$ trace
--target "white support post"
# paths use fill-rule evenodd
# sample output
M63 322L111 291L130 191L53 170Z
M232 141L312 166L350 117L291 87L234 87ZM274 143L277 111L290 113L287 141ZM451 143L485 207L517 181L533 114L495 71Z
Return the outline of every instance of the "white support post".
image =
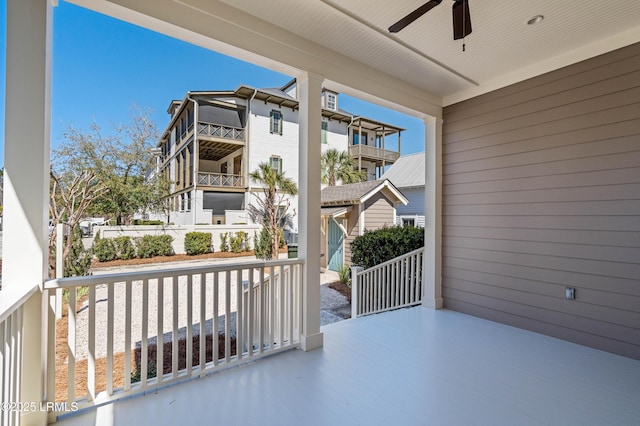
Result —
M359 289L357 284L358 282L358 274L364 269L359 266L352 266L351 269L351 319L355 319L357 316L357 309L359 301L359 295L358 291Z
M3 262L3 287L18 287L31 288L37 284L41 285L47 275L48 255L48 215L51 78L52 26L52 6L49 0L7 0L7 6L5 142ZM22 365L20 401L39 404L43 400L44 364L46 354L42 342L46 337L46 330L42 330L42 300L36 297L24 305ZM23 413L21 422L25 424L46 424L46 413L37 411L33 413Z
M423 284L424 282L422 303L425 308L438 309L443 307L442 288L442 256L441 252L442 242L442 118L428 117L425 121L425 135L426 139L425 162L425 249L423 260Z
M299 248L298 257L304 260L303 283L303 318L301 344L303 350L307 351L323 346L323 336L320 330L320 230L321 226L320 203L321 113L322 76L306 73L298 77L299 109L299 196L298 202L299 210Z

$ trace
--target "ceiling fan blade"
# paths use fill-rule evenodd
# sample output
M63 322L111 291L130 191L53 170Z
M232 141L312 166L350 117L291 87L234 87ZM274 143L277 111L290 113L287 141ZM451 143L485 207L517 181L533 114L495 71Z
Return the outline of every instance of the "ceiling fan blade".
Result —
M468 0L455 0L452 11L453 17L453 23L454 41L465 37L472 32L471 22L469 9Z
M407 26L426 13L434 7L440 4L443 0L430 0L388 28L389 32L396 33L403 29Z

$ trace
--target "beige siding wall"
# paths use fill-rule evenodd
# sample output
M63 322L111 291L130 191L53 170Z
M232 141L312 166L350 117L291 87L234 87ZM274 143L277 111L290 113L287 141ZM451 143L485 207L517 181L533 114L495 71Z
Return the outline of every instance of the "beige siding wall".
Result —
M380 229L385 226L394 226L394 206L384 195L379 192L365 202L365 229L370 230Z
M354 204L349 210L347 216L346 227L348 234L344 239L344 243L345 265L350 267L352 264L352 259L351 244L355 238L359 235L359 206Z
M448 107L444 111L443 146L443 291L446 307L620 354L640 359L640 48L638 44ZM565 300L565 287L576 288L576 300Z

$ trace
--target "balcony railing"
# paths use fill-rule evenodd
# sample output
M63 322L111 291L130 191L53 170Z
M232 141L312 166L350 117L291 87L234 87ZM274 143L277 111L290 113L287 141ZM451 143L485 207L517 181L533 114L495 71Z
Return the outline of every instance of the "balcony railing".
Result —
M240 188L244 187L244 180L242 175L226 174L219 173L199 172L198 175L198 185L218 187L235 187Z
M79 409L130 395L139 394L160 386L190 378L202 377L208 373L299 346L302 321L302 260L282 260L239 264L57 279L45 283L45 297L55 298L56 289L63 288L67 296L62 309L69 313L57 322L51 320L55 312L49 314L49 336L55 336L48 346L47 395L55 395L55 401L68 404L75 403Z
M365 270L358 267L352 267L352 318L420 304L422 300L423 262L424 247L408 253Z
M218 137L216 138L228 139L236 141L245 141L245 129L222 125L203 122L198 122L198 134L203 136Z
M400 154L399 152L389 150L367 145L359 144L349 146L349 153L352 157L356 158L360 156L364 158L380 161L384 160L389 163L393 163L399 158Z

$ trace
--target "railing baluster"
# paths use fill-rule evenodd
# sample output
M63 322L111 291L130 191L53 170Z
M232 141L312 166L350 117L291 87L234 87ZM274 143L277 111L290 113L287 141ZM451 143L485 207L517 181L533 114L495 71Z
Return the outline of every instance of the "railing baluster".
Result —
M192 371L193 355L193 285L192 274L187 274L187 303L186 308L187 312L186 335L186 369L187 375L191 375Z
M217 271L213 273L213 352L212 357L214 366L218 366L219 354L219 322L218 318L219 314L218 310L219 304L219 279Z
M260 294L258 322L259 334L259 353L263 353L264 349L264 340L265 338L264 333L265 311L265 293L264 295L265 287L265 268L261 266L260 271L260 277L259 286Z
M243 332L244 318L242 306L242 270L238 269L236 275L237 275L236 282L236 355L238 360L242 359L243 345Z
M141 347L140 363L139 367L141 382L141 387L143 390L147 388L148 358L148 279L144 279L142 283L142 314Z
M156 345L156 372L157 384L162 384L164 377L164 285L165 281L163 277L157 277L157 312Z
M56 368L56 318L61 315L62 306L58 307L58 293L62 294L62 289L56 289L50 290L44 289L44 296L49 301L47 312L47 344L46 381L46 401L55 401L55 392L56 388L55 384ZM0 359L0 375L2 375L2 362ZM0 347L4 339L0 336ZM0 395L0 401L5 401L4 397ZM4 330L0 323L0 331ZM0 384L0 394L2 393L2 388ZM0 378L0 383L4 380Z
M68 352L68 402L75 402L75 372L76 350L76 287L70 287L68 291L68 342L67 346Z
M125 331L124 356L124 390L129 391L131 387L131 337L132 299L132 282L128 279L125 283L125 325L124 323Z
M205 274L200 272L200 313L199 348L199 355L200 377L204 377L205 368L206 360L206 342L207 338L206 331L206 287ZM215 336L215 333L212 334Z
M179 277L174 275L172 283L172 377L175 379L178 375L178 361L179 339L178 333L179 331L178 304L179 293L178 293Z
M7 347L7 338L6 334L7 320L0 322L0 401L10 401L10 400L6 391L6 387L10 379L7 375L11 373L9 368L7 366L7 357L10 353L10 348ZM10 411L6 410L0 410L0 424L5 425L9 423L7 417ZM55 400L55 396L53 399L49 396L49 400Z
M227 270L225 280L225 362L229 364L230 358L231 347L230 336L231 332L230 323L231 318L230 313L230 287L231 274L229 270Z
M87 383L88 393L91 400L95 400L96 394L95 380L96 342L96 292L95 286L89 286L88 303L88 348L87 371Z
M253 358L254 334L255 311L254 304L255 304L254 297L254 291L253 287L254 277L254 268L249 268L248 272L247 289L247 304L246 308L247 316L247 333L246 340L247 342L248 356Z
M274 310L275 302L274 300L276 280L275 274L275 270L272 265L270 268L270 275L268 287L269 287L269 309L268 307L269 315L269 329L268 333L269 343L269 349L272 350L274 349Z
M279 347L282 348L284 340L285 314L285 294L284 292L285 284L288 280L289 269L285 269L282 265L280 268L279 297L277 306L279 311L279 335L278 339L279 343Z
M114 282L109 282L107 286L107 349L106 372L106 391L109 396L113 394L113 375L114 329Z

